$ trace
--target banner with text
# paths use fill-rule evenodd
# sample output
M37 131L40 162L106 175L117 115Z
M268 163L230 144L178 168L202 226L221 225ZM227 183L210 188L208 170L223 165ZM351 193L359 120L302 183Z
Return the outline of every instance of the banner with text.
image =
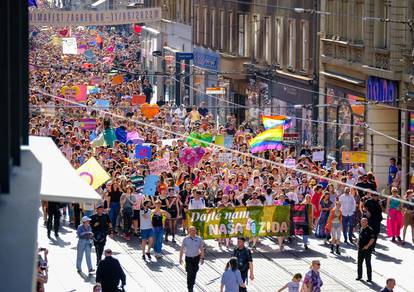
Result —
M228 238L241 236L245 237L260 236L289 236L291 233L299 235L308 235L310 228L310 208L305 205L296 205L301 207L299 208L287 206L259 206L223 208L217 208L194 210L190 210L186 213L189 226L194 225L197 229L198 235L205 239Z
M29 11L29 19L30 25L37 26L95 26L118 25L137 23L148 23L161 21L161 8L128 9L120 10L98 11L74 11L52 10L46 10L36 9Z

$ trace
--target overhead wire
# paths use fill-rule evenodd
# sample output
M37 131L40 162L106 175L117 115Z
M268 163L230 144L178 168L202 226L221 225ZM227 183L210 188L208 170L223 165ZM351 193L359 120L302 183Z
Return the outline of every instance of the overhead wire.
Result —
M354 188L358 190L371 193L385 198L389 198L389 196L385 194L385 188L382 192L374 191L349 184L345 183L341 181L330 178L301 169L297 167L288 167L281 163L273 161L247 153L243 152L220 145L195 138L191 137L188 135L180 133L167 129L154 125L154 124L141 121L132 118L128 118L124 116L100 109L93 109L102 114L111 116L118 119L123 120L137 124L143 126L152 128L161 132L165 132L185 139L190 138L197 142L204 143L210 146L239 155L263 162L275 165L275 166L283 168L287 170L294 170L300 173L305 174L312 177L316 177L330 182L338 184L343 185L350 188ZM82 105L81 103L65 98L57 96L36 88L30 87L29 89L31 90L61 101L76 105ZM398 200L406 204L412 205L414 206L413 202L408 201L398 198ZM91 109L92 107L88 106L84 106Z

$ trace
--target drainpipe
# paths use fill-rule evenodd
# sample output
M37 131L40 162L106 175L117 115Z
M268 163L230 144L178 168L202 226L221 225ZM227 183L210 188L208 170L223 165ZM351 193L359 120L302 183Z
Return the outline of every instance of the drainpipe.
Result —
M315 11L312 15L312 45L313 49L312 54L312 63L313 67L312 69L313 73L312 86L312 119L314 120L318 120L319 114L319 110L318 106L319 100L319 53L318 22L318 13L315 12L320 10L320 9L318 0L313 0L313 10ZM318 145L318 123L312 123L312 145Z

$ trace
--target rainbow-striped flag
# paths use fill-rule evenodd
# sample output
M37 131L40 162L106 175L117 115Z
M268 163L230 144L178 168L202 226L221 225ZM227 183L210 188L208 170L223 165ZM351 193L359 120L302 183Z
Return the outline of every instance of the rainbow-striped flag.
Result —
M263 132L259 134L254 138L249 141L249 144L251 148L251 152L254 153L260 152L268 150L278 149L279 151L282 147L283 135L284 132L283 125L278 126L270 129Z
M411 113L410 116L410 131L413 132L414 132L414 113Z
M279 126L283 125L283 129L286 129L290 127L292 122L292 119L287 117L283 115L279 115L275 116L262 116L262 120L264 127L266 130Z

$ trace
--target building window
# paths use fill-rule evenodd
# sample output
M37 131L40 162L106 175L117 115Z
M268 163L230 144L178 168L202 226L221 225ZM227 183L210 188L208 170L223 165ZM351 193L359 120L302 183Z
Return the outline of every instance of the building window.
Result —
M233 24L233 12L231 11L230 10L228 14L229 22L229 46L228 48L229 52L233 52L234 48L233 43L233 33L234 29Z
M264 32L264 39L265 37L264 44L264 57L268 65L269 64L270 66L271 62L271 19L270 17L266 17L265 19Z
M220 24L219 22L220 30L220 41L219 48L220 50L224 50L225 44L225 38L224 34L225 30L225 12L222 10L220 10L220 20L219 18ZM231 32L231 27L230 30Z
M386 49L389 48L389 36L388 31L389 27L387 22L378 20L374 20L374 43L376 48ZM387 19L390 15L390 1L384 0L375 0L374 14L375 16L382 19Z
M326 25L325 29L326 33L326 37L330 37L329 38L333 37L334 33L334 29L333 31L334 25L334 1L332 0L327 0L326 5L326 11L330 13L330 14L326 16L327 22L326 20Z
M354 20L355 22L355 26L354 43L362 44L363 42L363 27L364 7L364 1L358 0L357 0L355 9L356 11L356 16Z
M253 43L254 49L253 47L254 58L259 58L259 40L261 31L260 28L260 16L258 15L254 15L253 18Z
M196 43L199 44L201 40L201 26L200 21L201 23L200 16L200 7L196 7L195 9L196 13L195 23L196 27Z
M279 18L276 19L275 27L275 31L276 49L276 63L281 66L282 65L283 47L283 19Z
M348 23L348 0L343 0L341 1L340 12L340 39L343 40L347 40L348 38L348 28L349 30Z
M289 30L288 34L289 36L289 40L288 59L288 68L294 70L295 68L295 62L296 42L296 22L294 19L290 19L288 22L288 26Z
M306 72L308 71L309 57L309 23L306 21L302 21L301 24L301 32L302 40L301 49L302 53L300 62L302 71Z
M211 46L212 48L216 48L216 10L214 9L211 10L211 16L210 14L211 20Z
M203 36L203 43L206 47L208 44L207 32L208 30L208 17L207 19L208 14L207 7L204 7L203 14L204 27Z
M239 14L238 17L238 54L241 56L245 56L246 54L246 50L245 46L246 38L247 34L246 33L245 15L243 14Z

